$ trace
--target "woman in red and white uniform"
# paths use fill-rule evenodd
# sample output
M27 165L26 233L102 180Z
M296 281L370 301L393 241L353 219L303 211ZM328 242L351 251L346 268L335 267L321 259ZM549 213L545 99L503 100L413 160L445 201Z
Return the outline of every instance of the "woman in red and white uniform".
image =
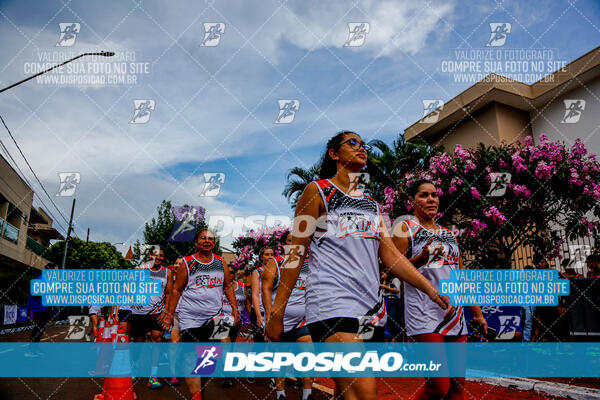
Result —
M408 193L415 218L406 220L395 226L393 240L395 245L428 280L438 287L440 279L450 279L450 271L463 268L462 259L457 240L450 230L437 224L435 218L439 209L439 199L436 187L430 180L416 180L408 189ZM463 307L456 307L450 315L446 314L429 298L409 283L404 282L405 325L407 334L412 340L419 342L467 342L467 329ZM429 399L463 399L465 378L440 378L426 378L426 384L415 394L414 399L422 400ZM474 317L474 321L482 326L483 330L487 333L487 324L479 307L469 307Z
M178 269L172 295L163 323L163 328L168 329L173 322L173 316L177 308L178 311L182 342L203 342L216 341L212 337L215 326L215 318L222 315L223 297L224 292L230 304L235 305L236 301L228 268L220 256L213 253L215 245L215 235L207 229L202 229L197 232L195 239L197 253L184 258L184 265ZM203 398L202 391L201 378L197 377L184 378L192 395L192 400L199 400ZM240 319L236 305L233 309L234 325Z
M308 185L298 201L292 234L292 244L301 256L282 271L277 295L267 327L267 334L274 339L280 339L284 329L284 312L292 290L300 274L304 259L305 250L310 245L309 277L306 286L306 320L314 342L363 342L362 336L357 334L370 326L375 327L386 317L380 290L379 259L395 275L423 291L441 308L447 308L447 304L440 296L436 288L396 249L388 233L375 201L362 193L357 193L351 186L356 176L367 164L367 146L356 132L342 131L329 140L321 163L320 180ZM376 400L377 396L375 377L335 377L337 387L344 399Z

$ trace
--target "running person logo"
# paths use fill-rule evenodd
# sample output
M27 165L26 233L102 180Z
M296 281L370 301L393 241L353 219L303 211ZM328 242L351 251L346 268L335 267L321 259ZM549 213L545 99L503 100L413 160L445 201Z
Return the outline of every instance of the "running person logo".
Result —
M75 43L77 35L80 31L80 23L59 23L60 32L59 39L56 46L61 47L66 47L73 46Z
M498 316L500 324L500 328L496 339L503 340L509 340L513 339L518 328L520 324L521 320L519 316L503 316Z
M198 356L196 366L191 374L194 375L210 375L214 373L217 364L217 360L221 358L222 354L222 350L221 346L196 346L196 351Z
M443 110L444 104L443 100L439 99L426 99L422 100L423 106L423 114L422 118L420 122L423 123L434 123L438 121L441 110Z
M508 36L511 32L512 24L505 22L499 23L490 23L490 37L486 45L488 47L500 47L504 45Z
M170 242L188 242L194 239L198 223L204 220L205 209L200 206L177 206L172 208L173 215L176 221L170 236L167 241Z
M86 337L86 327L88 327L90 322L89 316L69 316L69 329L65 337L65 340L82 340L85 336L88 341L90 339Z
M283 268L295 268L299 266L300 256L304 251L305 247L302 245L283 245L284 251L287 255L285 265L284 263Z
M215 197L220 193L221 187L225 182L225 173L204 173L204 186L200 194L201 197Z
M485 195L488 197L502 197L505 193L509 183L511 182L511 173L494 173L489 174L491 184L488 193Z
M373 316L363 316L358 318L359 322L359 327L355 339L361 339L365 341L373 338L375 331L375 325L372 324Z
M564 116L560 123L576 123L579 121L582 114L585 109L586 101L582 99L564 99L565 111Z
M221 37L225 32L225 23L219 23L211 22L209 23L203 23L204 29L205 31L203 39L200 45L202 47L214 47L220 44Z
M348 193L350 196L359 197L364 193L364 189L366 188L366 184L368 184L370 180L370 175L367 173L360 172L362 173L349 173L350 184Z
M222 316L218 316L213 319L214 325L213 331L209 338L211 340L221 340L226 338L229 336L230 326L226 324L226 318ZM234 321L229 321L232 323Z
M348 23L348 27L349 31L348 38L344 44L345 47L359 47L363 45L365 41L367 35L370 31L370 24L366 22L355 22L351 23Z
M134 113L132 118L129 123L134 124L143 124L148 122L151 116L151 112L155 110L155 101L151 99L137 99L133 100L134 104Z
M279 108L279 113L277 119L273 122L276 124L285 124L293 122L295 115L299 108L299 104L300 104L299 100L294 99L288 100L282 99L284 100L278 100Z
M76 190L77 186L80 182L80 173L76 172L64 172L58 174L59 176L60 184L58 192L56 195L58 197L68 197L73 196Z

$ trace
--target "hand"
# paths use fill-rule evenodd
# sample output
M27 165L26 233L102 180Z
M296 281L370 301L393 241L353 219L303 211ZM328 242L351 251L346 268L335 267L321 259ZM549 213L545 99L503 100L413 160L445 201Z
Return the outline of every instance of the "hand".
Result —
M434 237L432 236L423 248L421 253L417 256L421 264L425 264L428 262L431 250L430 247L431 243L432 244Z
M265 335L273 341L279 341L283 331L283 318L277 315L272 315L267 324L265 331Z
M487 322L483 316L484 315L481 315L474 317L472 321L478 324L482 327L483 331L487 336L488 332L488 326ZM485 337L481 337L478 335L474 335L479 339L486 342L489 340Z
M263 316L260 313L257 317L257 323L258 327L263 328L265 325Z
M164 319L166 315L165 311L161 312L157 318L157 322L160 324Z
M164 317L161 319L159 315L159 323L164 330L168 330L171 326L173 321L173 316L170 314L166 313L162 313L161 316L164 314Z

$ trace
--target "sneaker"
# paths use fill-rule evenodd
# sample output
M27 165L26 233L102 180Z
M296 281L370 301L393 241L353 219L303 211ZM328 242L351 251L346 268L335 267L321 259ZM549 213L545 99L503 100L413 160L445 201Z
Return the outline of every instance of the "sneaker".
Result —
M170 386L176 386L180 384L180 382L177 377L172 377L167 381Z
M252 384L254 384L256 382L256 378L254 377L247 377L246 379L247 383Z
M231 378L223 378L222 383L222 388L231 388L233 386L233 382Z
M151 389L160 389L162 388L162 384L160 383L156 377L150 377L147 384L147 387Z
M274 390L278 389L277 388L276 383L275 385L275 381L272 377L269 382L269 389Z

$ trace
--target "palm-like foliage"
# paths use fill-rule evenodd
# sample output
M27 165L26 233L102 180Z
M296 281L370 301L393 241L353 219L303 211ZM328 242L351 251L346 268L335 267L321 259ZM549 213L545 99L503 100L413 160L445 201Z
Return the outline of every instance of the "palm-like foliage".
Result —
M414 170L416 168L428 169L430 157L440 152L443 148L429 146L425 141L418 139L411 141L406 141L402 133L393 143L391 147L381 140L374 140L368 143L373 147L369 154L366 172L369 173L370 181L368 185L368 191L378 202L384 202L384 188L389 187L396 188L402 180L403 175Z
M288 200L291 204L291 205L294 210L301 194L309 183L318 179L320 165L319 161L308 169L298 167L292 168L288 173L286 179L287 183L282 193Z

